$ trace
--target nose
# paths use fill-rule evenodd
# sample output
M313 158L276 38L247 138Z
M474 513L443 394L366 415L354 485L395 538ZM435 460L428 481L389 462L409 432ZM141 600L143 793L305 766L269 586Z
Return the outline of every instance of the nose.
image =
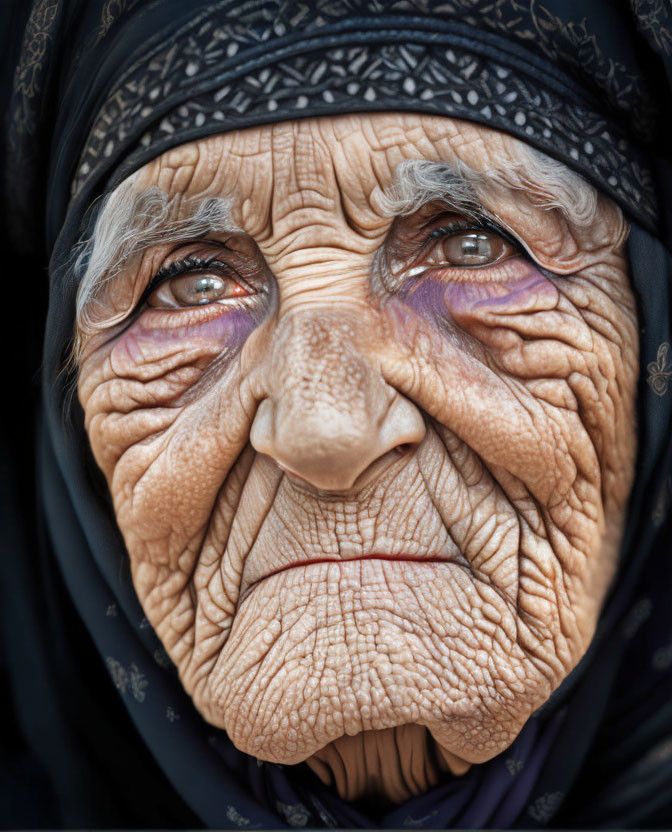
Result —
M251 428L250 441L256 450L273 458L282 469L300 478L316 489L333 492L350 490L360 476L376 461L392 450L404 450L421 442L426 430L422 415L414 404L385 382L370 349L364 328L342 317L324 313L297 316L277 335L267 377L267 395L260 403Z

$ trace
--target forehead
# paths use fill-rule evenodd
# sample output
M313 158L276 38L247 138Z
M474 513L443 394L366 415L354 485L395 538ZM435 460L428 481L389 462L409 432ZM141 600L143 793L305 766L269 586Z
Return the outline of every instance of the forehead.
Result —
M519 155L520 142L506 135L468 122L418 114L381 113L307 119L268 125L220 134L173 149L158 157L141 171L137 189L156 186L173 197L188 199L213 195L232 197L233 220L251 234L262 236L268 232L272 217L276 223L283 215L309 212L313 223L316 212L331 216L344 212L363 230L376 226L381 218L376 195L391 184L398 164L407 159L424 159L463 163L477 170L486 169L496 158L498 167Z

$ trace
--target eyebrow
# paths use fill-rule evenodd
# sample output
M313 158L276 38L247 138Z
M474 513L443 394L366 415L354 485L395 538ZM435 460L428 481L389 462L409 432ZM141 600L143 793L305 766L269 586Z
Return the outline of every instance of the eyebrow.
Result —
M438 202L470 217L479 213L483 210L475 188L475 177L471 176L471 171L459 170L452 164L419 159L405 160L397 166L394 181L379 194L378 204L386 216L407 216L414 213L429 203Z
M598 198L597 189L569 168L544 154L520 143L518 148L519 158L512 162L508 160L506 164L496 164L482 170L475 169L458 160L452 163L419 159L406 160L398 165L393 183L379 196L380 208L389 216L402 216L412 214L430 202L440 202L461 213L471 216L484 213L482 199L498 190L521 191L526 193L534 207L544 210L558 209L570 224L579 227L589 226L595 220Z

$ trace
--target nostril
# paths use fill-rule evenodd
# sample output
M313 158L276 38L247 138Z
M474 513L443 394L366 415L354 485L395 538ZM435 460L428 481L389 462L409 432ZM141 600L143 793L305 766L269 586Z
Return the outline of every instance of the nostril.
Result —
M417 447L417 443L407 442L409 443L402 443L396 446L395 446L394 450L401 456L409 453Z
M265 398L259 404L250 431L250 443L257 452L269 456L294 484L308 485L322 492L348 491L364 482L360 477L376 461L385 458L382 466L372 467L365 480L380 473L394 458L406 464L425 438L426 428L422 415L411 402L398 393L374 387L364 398L368 405L353 409L334 405L333 397L318 396L309 408L303 400L297 401L290 387L275 399Z

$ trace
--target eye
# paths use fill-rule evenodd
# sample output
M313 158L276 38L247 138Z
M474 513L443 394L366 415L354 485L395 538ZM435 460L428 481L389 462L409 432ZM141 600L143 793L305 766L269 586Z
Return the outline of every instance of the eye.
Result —
M158 308L173 308L199 306L216 302L223 303L254 294L238 277L234 271L225 264L217 262L202 263L196 262L194 257L173 264L166 269L161 270L152 281L156 288L151 288L146 295L147 306Z
M439 228L431 233L430 239L437 239L436 243L424 260L427 265L447 264L456 267L482 267L496 263L510 256L519 253L517 249L496 233L483 229L471 229L457 232L449 228Z

